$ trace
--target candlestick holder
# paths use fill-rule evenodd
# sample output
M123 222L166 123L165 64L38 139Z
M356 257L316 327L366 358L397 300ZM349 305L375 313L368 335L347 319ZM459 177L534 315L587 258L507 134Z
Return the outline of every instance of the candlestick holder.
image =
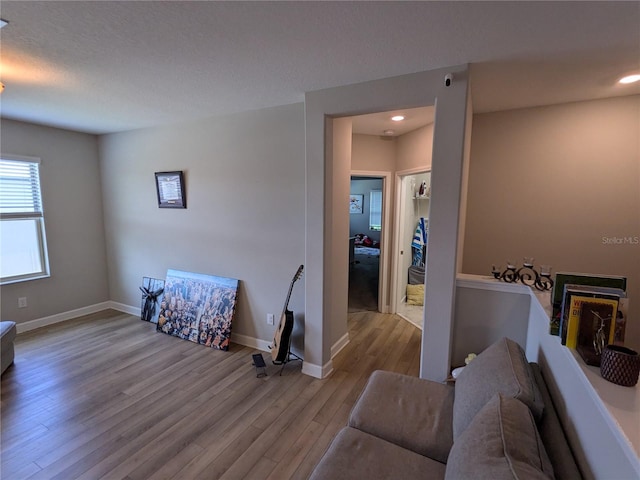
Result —
M554 283L551 277L551 266L547 265L541 265L539 273L534 267L534 258L530 257L524 257L523 266L519 268L516 267L515 263L508 260L506 269L502 271L500 266L492 265L492 273L494 277L507 283L519 283L535 288L540 291L545 291L549 290L553 287Z

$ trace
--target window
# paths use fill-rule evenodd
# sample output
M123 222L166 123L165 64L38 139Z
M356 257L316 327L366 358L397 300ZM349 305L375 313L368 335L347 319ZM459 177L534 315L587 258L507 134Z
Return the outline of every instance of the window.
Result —
M39 158L16 157L3 155L0 159L0 283L5 284L48 276L48 264L39 176Z
M370 190L369 226L370 230L381 231L382 215L382 190Z

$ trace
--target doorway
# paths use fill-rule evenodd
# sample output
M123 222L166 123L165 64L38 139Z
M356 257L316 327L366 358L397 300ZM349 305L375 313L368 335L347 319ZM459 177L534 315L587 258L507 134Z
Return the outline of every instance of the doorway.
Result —
M428 276L427 295L430 299L425 308L425 315L429 320L429 336L422 335L421 362L421 377L441 381L448 376L455 291L456 257L458 253L461 197L463 193L463 169L472 111L468 95L468 65L452 67L305 93L305 166L306 170L305 277L305 330L314 334L305 336L305 359L302 372L323 379L333 371L332 359L346 335L348 264L348 212L344 206L347 201L350 175L347 157L351 125L346 116L362 113L388 110L389 107L406 108L437 104L439 115L434 127L432 159L433 168L438 174L432 197L439 200L430 207L430 219L433 229L429 239L429 263L438 267L438 276ZM446 89L440 86L445 75L454 75L456 80ZM351 165L351 170L372 168ZM403 164L399 170L416 166Z
M348 309L349 313L364 311L380 311L380 269L382 230L383 195L384 177L351 176L350 187L349 263L349 286Z
M397 177L397 218L395 235L396 255L395 290L393 298L395 299L394 311L403 318L421 329L423 328L424 306L424 289L426 265L426 245L428 240L429 226L429 217L431 190L431 170L419 170L410 172L398 172Z

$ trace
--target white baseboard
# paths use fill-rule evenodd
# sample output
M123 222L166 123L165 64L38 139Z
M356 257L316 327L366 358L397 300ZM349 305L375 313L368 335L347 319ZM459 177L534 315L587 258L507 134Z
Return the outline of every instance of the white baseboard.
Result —
M16 330L18 334L58 323L111 308L111 301L100 303L61 313L25 322L17 323L16 326Z
M350 340L349 337L348 333L345 333L331 348L331 358L333 359L343 348L347 346Z
M269 345L270 347L270 342L259 339L241 334L237 334L232 332L231 337L231 341L235 343L257 349L266 352L270 352Z
M323 366L312 364L306 361L303 361L302 369L302 373L320 379L325 378L330 375L333 371L332 361L331 360Z
M141 315L141 307L135 307L117 302L109 301L110 306L109 308L129 314L140 317Z

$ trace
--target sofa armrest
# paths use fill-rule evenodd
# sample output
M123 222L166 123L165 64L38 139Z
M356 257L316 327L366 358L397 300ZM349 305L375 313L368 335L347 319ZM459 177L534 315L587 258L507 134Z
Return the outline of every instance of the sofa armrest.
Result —
M542 396L545 405L543 417L538 425L538 430L543 443L545 446L554 470L556 478L561 479L581 479L582 477L574 457L563 430L546 383L543 378L539 365L535 363L531 363L533 374Z
M349 420L349 426L368 433L427 457L445 464L453 443L453 434L452 425L454 390L452 386L387 371L375 371L370 377L368 382L352 410Z

